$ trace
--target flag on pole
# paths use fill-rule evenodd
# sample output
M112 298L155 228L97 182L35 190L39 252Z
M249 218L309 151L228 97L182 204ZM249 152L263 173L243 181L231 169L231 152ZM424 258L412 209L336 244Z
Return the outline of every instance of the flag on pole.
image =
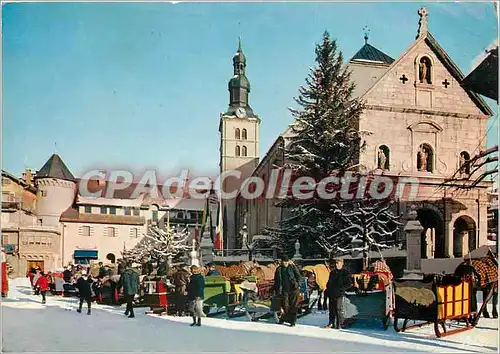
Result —
M223 212L223 208L221 199L219 198L218 219L216 236L215 237L215 246L217 250L223 250L223 216L222 218Z
M196 213L196 220L195 218L196 225L194 237L197 243L198 244L200 240L199 233L199 224L198 213Z

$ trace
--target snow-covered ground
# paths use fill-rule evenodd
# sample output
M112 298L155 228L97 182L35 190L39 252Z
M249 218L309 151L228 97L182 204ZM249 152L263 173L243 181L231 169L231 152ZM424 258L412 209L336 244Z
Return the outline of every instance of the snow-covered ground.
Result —
M475 329L440 339L434 338L432 325L398 334L391 327L385 332L379 323L359 322L349 329L335 330L319 328L327 322L327 314L316 313L300 318L298 326L292 328L282 325L262 322L249 322L243 317L235 319L204 318L201 327L189 327L190 318L146 315L143 308L136 309L136 319L128 319L123 314L124 308L105 306L94 304L92 316L67 310L70 299L49 296L46 305L41 305L41 297L32 295L27 279L15 279L10 282L9 297L2 300L2 332L3 352L150 352L154 351L182 353L205 352L288 352L465 352L498 352L498 320L482 318Z

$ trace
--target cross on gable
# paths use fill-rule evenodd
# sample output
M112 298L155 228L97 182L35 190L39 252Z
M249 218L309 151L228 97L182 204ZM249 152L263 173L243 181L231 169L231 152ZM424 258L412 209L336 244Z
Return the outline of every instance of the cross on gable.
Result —
M401 80L403 84L405 84L407 80L408 81L409 80L405 75L404 73L400 79Z
M447 79L445 79L442 83L445 87L446 88L450 85L450 81L449 83Z

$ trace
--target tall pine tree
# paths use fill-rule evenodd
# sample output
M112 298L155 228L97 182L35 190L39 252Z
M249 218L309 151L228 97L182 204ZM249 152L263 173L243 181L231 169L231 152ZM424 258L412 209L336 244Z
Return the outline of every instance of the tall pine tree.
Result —
M312 177L316 183L329 176L342 174L349 169L354 169L364 145L363 135L359 130L359 119L365 105L353 96L355 86L350 79L350 71L344 66L342 53L337 50L336 42L325 31L322 43L316 45L316 66L312 68L304 86L300 87L299 95L295 100L299 108L290 110L295 119L292 129L292 135L285 149L285 157L286 163L283 168L292 170L294 178L305 177ZM270 228L266 230L273 238L273 243L284 253L293 254L294 244L298 238L300 242L302 255L309 258L327 256L325 248L318 241L322 237L333 234L341 227L332 213L339 208L334 204L338 201L319 198L316 194L312 199L300 200L290 195L278 205L285 209L287 216L281 222L278 228Z

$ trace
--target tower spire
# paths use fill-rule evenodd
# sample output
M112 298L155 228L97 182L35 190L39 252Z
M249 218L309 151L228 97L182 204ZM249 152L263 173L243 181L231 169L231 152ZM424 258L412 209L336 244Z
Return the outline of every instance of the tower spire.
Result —
M248 102L248 98L250 90L250 83L245 74L246 64L246 58L243 52L241 42L241 37L238 37L238 45L237 50L233 58L233 75L228 84L228 89L230 94L229 101L229 108L227 113L235 115L237 110L240 116L252 117L253 113Z

